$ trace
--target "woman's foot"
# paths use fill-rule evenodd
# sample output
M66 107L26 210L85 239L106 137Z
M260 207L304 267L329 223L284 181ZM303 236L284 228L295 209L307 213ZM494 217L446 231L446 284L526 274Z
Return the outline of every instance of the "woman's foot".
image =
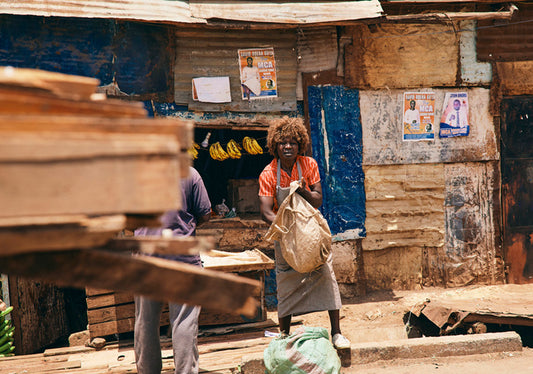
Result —
M335 348L340 349L345 349L350 348L351 343L350 342L348 339L339 333L336 333L332 338L332 342Z

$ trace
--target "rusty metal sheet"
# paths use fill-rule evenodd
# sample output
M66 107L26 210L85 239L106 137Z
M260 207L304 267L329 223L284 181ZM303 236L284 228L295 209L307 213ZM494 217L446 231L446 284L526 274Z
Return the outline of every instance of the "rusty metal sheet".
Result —
M504 281L504 271L500 246L500 235L498 214L499 210L500 183L498 161L491 162L463 163L446 164L444 168L446 181L445 216L446 243L440 265L445 275L446 285L454 287L475 283L485 283L492 284Z
M469 136L450 139L440 138L436 136L434 140L428 141L410 142L402 141L403 90L361 90L360 95L361 121L363 129L363 165L370 165L457 162L500 160L493 116L489 114L490 90L482 88L470 88L461 90L468 93L470 108L469 116L471 125L471 131ZM457 89L431 89L435 94L435 120L440 119L444 98L446 92L457 92ZM425 92L430 90L415 90Z
M533 283L533 214L533 156L533 108L533 96L509 98L503 100L501 109L502 115L501 133L502 149L502 203L504 234L504 240L503 244L506 264L508 268L508 281L512 283Z
M497 72L497 76L500 86L501 95L530 95L533 91L533 76L531 72L533 69L533 61L513 61L509 62L495 62L494 65Z
M370 29L364 25L351 28L353 40L352 44L346 46L345 84L351 88L380 89L455 86L458 69L459 47L459 33L455 33L452 25L420 24L380 24Z
M224 111L255 112L270 112L293 111L297 110L296 101L296 86L297 64L296 46L297 42L296 31L265 31L249 30L245 33L237 30L202 30L178 29L175 34L177 47L176 60L174 71L175 103L188 105L190 110L219 112ZM242 100L238 59L238 50L249 48L262 48L273 47L276 66L278 97L258 100ZM229 76L232 102L223 104L215 104L192 101L191 78L213 76Z
M248 1L223 1L215 2L208 0L189 0L193 17L209 19L221 19L238 21L302 24L342 21L372 18L380 17L383 10L378 0L358 1L308 1L279 2L265 1L254 1L253 5Z
M526 285L498 285L453 289L447 292L439 298L427 299L414 305L405 316L405 320L414 325L418 323L418 327L426 328L430 335L438 331L438 335L446 335L464 331L471 324L477 322L489 324L524 326L533 326L533 307L530 303L533 284ZM432 329L425 325L423 319L418 320L412 316L426 318L439 329Z
M70 0L19 0L15 1L0 1L0 14L22 15L26 15L50 17L60 17L116 19L134 20L155 22L176 23L206 23L206 20L192 17L188 2L184 1L150 0L124 0L102 1Z
M477 56L480 61L518 61L533 60L533 50L527 46L533 44L533 25L530 21L533 17L533 5L521 2L518 6L519 10L511 22L507 22L500 20L483 20L478 22L477 35Z

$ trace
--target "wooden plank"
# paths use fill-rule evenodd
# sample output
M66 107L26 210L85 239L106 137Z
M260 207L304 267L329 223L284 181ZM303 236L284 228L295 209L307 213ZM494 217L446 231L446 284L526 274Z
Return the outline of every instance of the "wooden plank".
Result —
M178 143L169 135L123 134L72 134L47 132L46 136L42 133L0 133L0 165L2 172L0 176L0 216L5 217L81 214L93 215L133 213L161 213L167 210L179 208L178 194L179 188Z
M70 251L26 254L4 257L0 263L0 272L10 275L12 274L44 280L71 287L91 287L109 289L148 296L156 300L198 305L236 314L243 314L250 317L255 314L257 302L251 295L261 286L260 282L243 277L209 270L199 267L174 261L139 255L133 256L121 253L114 253L102 250L87 250L75 251Z
M93 309L106 307L120 304L133 303L134 301L134 296L129 293L116 292L116 293L105 294L101 295L89 295L86 300L87 308L89 311ZM86 289L86 295L89 290L94 290L92 289Z
M15 327L14 334L16 355L37 353L44 347L51 345L60 338L68 335L65 292L54 285L47 282L38 282L30 279L9 275L10 302L14 309L12 315L12 321ZM0 257L0 263L4 263L5 257Z
M218 270L228 272L244 272L257 270L272 269L274 268L274 261L257 249L255 249L238 252L227 252L218 250L214 250L200 254L205 267L212 270Z
M3 115L25 114L23 115L47 114L95 116L104 116L108 118L122 117L131 118L147 118L147 112L142 103L115 99L94 99L95 94L91 100L76 100L70 97L59 98L43 92L31 90L10 87L0 86L0 113Z
M135 305L132 297L131 302L124 304L118 305L114 305L107 307L88 310L87 316L90 330L92 325L96 325L102 323L122 320L135 317ZM169 310L168 303L163 303L162 308L162 312L166 313L166 317L162 321L168 324L168 314Z
M89 325L90 338L107 336L109 335L124 333L134 331L135 318L135 317L118 320L114 320L102 323L91 325ZM161 313L160 325L165 326L169 324L168 313Z
M213 248L214 244L212 238L206 237L173 237L165 238L161 237L139 236L131 237L115 238L106 245L107 249L134 251L146 254L184 255L195 255Z
M86 290L86 296L91 296L108 295L113 293L115 291L110 290L97 288L92 287L88 287L84 290Z
M31 88L44 91L52 95L60 97L65 97L81 99L89 99L100 83L98 79L89 77L85 77L41 70L21 68L5 67L0 67L0 84L7 86L14 86Z
M109 118L102 115L98 116L83 116L63 115L59 116L41 115L0 115L0 131L13 132L11 131L24 132L59 132L94 133L109 134L118 133L141 134L166 134L175 135L183 151L192 146L194 126L192 122L176 118Z
M91 217L80 215L70 216L51 216L4 218L0 218L0 241L2 245L0 253L6 255L35 251L61 250L74 248L78 249L102 246L112 238L125 227L126 218L122 215L115 215Z
M87 314L88 318L89 326L104 322L116 321L135 317L135 306L133 302L121 305L116 305L109 307L89 310Z

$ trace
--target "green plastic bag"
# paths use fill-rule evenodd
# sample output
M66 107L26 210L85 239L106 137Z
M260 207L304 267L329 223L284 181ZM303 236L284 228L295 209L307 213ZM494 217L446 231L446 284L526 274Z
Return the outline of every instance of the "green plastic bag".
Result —
M264 361L267 374L336 374L340 373L341 363L336 350L330 341L328 332L325 328L319 327L308 327L302 326L295 330L294 333L286 337L280 337L272 340L264 352Z

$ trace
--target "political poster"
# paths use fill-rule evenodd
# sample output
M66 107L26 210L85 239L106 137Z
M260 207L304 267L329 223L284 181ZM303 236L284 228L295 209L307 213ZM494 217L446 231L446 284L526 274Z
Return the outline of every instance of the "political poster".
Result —
M439 134L440 138L446 138L462 136L469 136L469 120L468 115L469 111L468 96L467 92L460 92L458 93L446 93L443 107L443 111L440 123L440 129Z
M404 92L403 109L403 141L433 140L435 136L434 130L435 108L435 93L431 92Z
M277 97L277 85L275 61L273 48L257 48L255 49L246 49L238 50L240 74L240 79L242 95L242 100L250 100L273 97Z

